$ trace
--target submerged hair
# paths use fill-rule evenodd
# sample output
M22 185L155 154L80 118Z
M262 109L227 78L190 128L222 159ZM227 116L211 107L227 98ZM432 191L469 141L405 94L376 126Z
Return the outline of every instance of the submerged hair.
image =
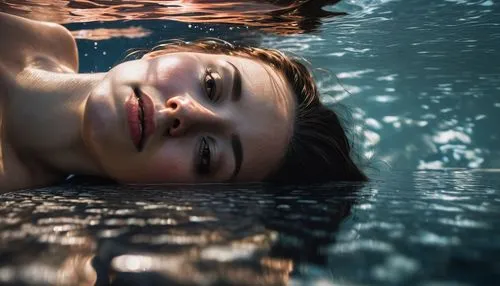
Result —
M337 114L332 110L321 103L320 94L314 80L312 73L300 59L290 57L277 50L236 45L217 39L205 39L190 43L178 40L170 41L159 45L151 51L139 51L129 54L129 56L145 55L150 58L166 54L178 52L197 52L213 54L221 54L256 59L270 66L285 76L293 91L296 103L293 133L284 157L275 171L268 175L265 181L276 183L298 184L311 183L319 183L331 181L366 181L367 177L355 163L352 158L352 145L348 139L348 135Z

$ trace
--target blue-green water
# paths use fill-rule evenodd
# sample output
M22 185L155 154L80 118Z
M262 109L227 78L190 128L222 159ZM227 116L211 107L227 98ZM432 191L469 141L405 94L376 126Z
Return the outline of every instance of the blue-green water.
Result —
M352 128L360 134L358 140L360 154L374 157L378 170L367 185L328 184L321 186L277 188L263 185L140 187L89 184L74 182L61 186L0 195L0 284L15 285L364 285L497 285L500 278L500 173L499 135L496 126L500 120L500 55L500 4L495 1L423 1L344 1L325 10L349 12L347 16L320 19L319 25L303 34L283 35L239 25L187 23L169 20L133 20L66 24L69 30L142 27L153 33L138 39L78 40L81 72L106 71L122 58L128 48L152 47L162 40L176 38L191 40L207 37L220 37L230 41L277 48L305 57L316 68L328 69L330 74L316 71L325 102L343 113L350 109ZM449 168L441 171L421 170L430 168Z

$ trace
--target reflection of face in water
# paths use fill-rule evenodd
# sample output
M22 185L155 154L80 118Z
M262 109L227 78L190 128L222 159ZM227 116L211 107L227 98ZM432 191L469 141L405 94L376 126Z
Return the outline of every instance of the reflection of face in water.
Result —
M99 281L98 285L136 285L141 281L148 281L149 285L197 285L201 284L216 285L222 284L237 285L287 285L292 278L291 273L298 270L301 265L312 263L316 265L325 265L327 258L325 252L320 250L335 243L335 233L340 224L350 213L351 206L355 199L355 187L328 187L305 191L295 188L266 191L246 188L242 190L232 192L228 189L220 189L218 193L228 200L213 197L209 205L201 209L197 201L204 192L181 191L186 195L180 197L181 201L188 202L179 213L190 218L189 223L182 223L181 217L177 217L178 223L162 227L150 225L125 232L115 239L111 238L100 241L96 250L89 248L85 256L83 251L76 255L70 256L58 272L77 277L83 281ZM115 228L121 225L103 226L98 228L102 234L105 229ZM122 217L123 224L138 219L133 217ZM151 210L160 204L150 204ZM106 211L113 214L113 208ZM158 223L161 218L154 218ZM228 209L234 210L233 214ZM79 269L75 270L75 264Z
M276 233L269 231L255 236L246 237L238 241L232 241L230 245L216 245L204 247L193 247L187 250L161 254L157 252L144 252L128 249L123 245L108 241L101 245L97 255L91 253L70 255L61 265L56 276L57 285L143 285L144 281L148 281L147 285L255 285L289 285L290 275L294 268L294 262L290 259L269 256L270 247L276 238Z

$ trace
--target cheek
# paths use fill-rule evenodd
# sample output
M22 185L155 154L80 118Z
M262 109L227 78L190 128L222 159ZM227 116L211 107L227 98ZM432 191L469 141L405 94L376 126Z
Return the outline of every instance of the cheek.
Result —
M90 96L85 107L83 121L83 139L88 146L101 156L108 157L108 155L119 154L122 152L127 152L129 146L128 135L125 122L122 118L123 117L117 109L112 93L112 88L94 91Z
M144 165L143 171L142 181L146 182L167 183L184 182L189 181L191 172L191 165L189 159L190 157L186 154L186 150L179 145L171 146L174 144L169 144L160 150L152 155Z
M157 69L156 69L158 77L163 79L167 78L174 72L178 69L181 68L187 68L190 66L186 65L183 66L181 61L179 58L175 57L165 57L167 58L163 58L156 61ZM153 67L155 65L155 61L153 61L152 63Z
M164 96L172 95L185 92L192 89L195 84L199 82L200 73L202 73L197 64L194 64L190 61L183 61L176 59L171 59L160 62L155 74L148 74L148 84L158 87Z

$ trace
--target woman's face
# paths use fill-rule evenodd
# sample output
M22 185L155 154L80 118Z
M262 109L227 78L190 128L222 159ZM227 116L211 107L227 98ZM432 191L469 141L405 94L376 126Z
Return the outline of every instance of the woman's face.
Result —
M282 74L260 61L241 57L185 52L169 54L153 58L127 62L114 67L102 82L91 93L85 106L83 138L107 176L125 183L151 183L249 181L260 181L277 168L286 151L292 132L295 104L292 91Z

